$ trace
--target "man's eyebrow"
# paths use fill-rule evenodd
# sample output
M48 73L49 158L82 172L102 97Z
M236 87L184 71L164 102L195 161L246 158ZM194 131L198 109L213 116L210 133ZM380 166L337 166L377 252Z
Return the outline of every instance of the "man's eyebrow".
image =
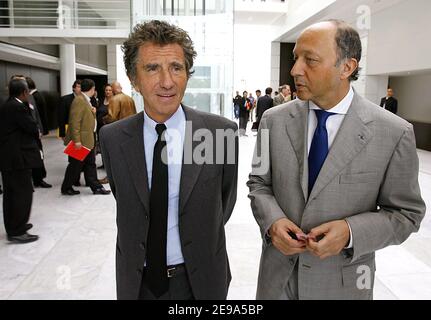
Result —
M156 63L148 63L143 66L146 68L153 68L158 66L158 64Z
M316 52L311 50L302 50L302 53L306 55L311 55L309 54L318 56L320 55ZM296 55L297 53L296 54L295 49L292 53L294 54L292 55Z
M171 63L171 65L179 67L184 67L184 63L179 62L175 61Z

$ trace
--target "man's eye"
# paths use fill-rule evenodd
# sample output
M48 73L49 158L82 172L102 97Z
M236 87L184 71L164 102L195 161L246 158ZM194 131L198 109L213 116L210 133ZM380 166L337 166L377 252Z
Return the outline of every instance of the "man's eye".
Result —
M146 69L146 71L150 72L151 71L155 71L157 68L157 66L147 66Z
M173 70L176 72L179 72L183 70L183 67L181 66L173 66Z

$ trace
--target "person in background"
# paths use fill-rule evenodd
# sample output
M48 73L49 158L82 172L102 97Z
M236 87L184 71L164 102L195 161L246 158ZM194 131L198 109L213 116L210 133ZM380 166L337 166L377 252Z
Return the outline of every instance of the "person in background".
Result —
M103 119L105 124L111 123L119 120L124 119L135 114L136 114L136 109L134 101L132 98L122 92L122 86L118 81L114 81L111 86L114 95L109 101L108 109L108 113Z
M94 94L95 88L95 84L93 80L89 79L84 79L81 83L81 94L74 99L70 108L69 124L64 142L65 146L73 140L76 150L85 147L91 150L83 161L78 160L69 156L69 164L66 170L64 179L61 188L61 194L71 196L81 193L73 189L72 184L79 176L81 171L84 171L85 179L92 191L96 195L106 195L111 192L105 189L97 180L97 173L95 161L95 150L96 110L91 104L90 100Z
M246 133L247 124L249 117L249 111L251 107L250 101L248 97L247 98L248 92L244 91L242 96L240 100L239 109L239 136L248 136Z
M42 165L42 161L40 151L37 143L40 133L37 124L32 115L28 103L29 89L26 81L22 79L11 79L8 85L9 98L0 108L0 169L2 176L4 190L3 201L3 207L4 223L8 240L14 243L26 243L37 241L39 237L26 232L34 226L29 221L33 196L32 173L32 168L39 167Z
M30 92L28 99L28 103L31 110L32 115L38 125L38 128L40 133L37 142L41 154L42 160L42 166L36 168L32 168L32 173L33 183L34 187L47 188L51 188L52 185L43 180L47 177L47 172L44 163L44 158L43 147L41 138L44 132L48 132L49 131L44 129L42 118L38 110L44 110L45 107L39 108L36 101L36 96L38 96L38 100L44 102L43 98L40 94L35 96L34 97L33 93L39 93L36 91L34 91L36 87L34 82L31 77L15 76L16 78L20 78L26 81L28 85Z
M272 89L273 88L269 87L265 89L265 96L259 98L256 109L256 117L257 127L258 127L262 117L263 113L267 110L273 107L273 100L271 97Z
M100 140L99 137L99 132L101 128L105 125L103 118L108 114L108 108L109 102L113 96L112 86L110 84L106 84L104 88L104 100L99 102L99 107L98 107L96 112L97 124L97 129L98 145ZM106 184L109 182L107 177L103 177L105 178L98 180L102 184ZM104 169L103 158L102 159L102 165L97 169ZM100 144L99 147L100 149Z
M239 91L236 91L236 95L233 99L234 111L234 115L235 119L238 119L239 117L240 104L242 103L242 98L240 94L239 96Z
M289 102L291 99L291 90L289 85L282 85L279 89L280 93L274 97L273 101L273 105L276 106L285 103Z
M26 81L27 81L29 87L30 93L34 99L35 103L35 105L37 108L41 122L41 127L43 131L42 134L46 136L49 132L48 128L47 111L47 107L46 102L44 96L40 93L36 87L36 85L32 78L28 77L26 77Z
M392 88L388 88L387 91L387 96L382 98L380 104L381 107L395 114L397 114L398 108L398 101L397 99L393 97L394 93Z
M60 98L60 104L58 110L58 118L59 136L60 138L64 138L66 134L66 125L68 125L69 121L70 107L75 97L81 93L81 80L78 79L74 81L72 88L73 92L71 94L65 95Z
M251 92L250 91L249 96L248 98L250 103L249 116L249 121L252 122L253 122L253 116L254 108L256 103L256 99L253 96Z

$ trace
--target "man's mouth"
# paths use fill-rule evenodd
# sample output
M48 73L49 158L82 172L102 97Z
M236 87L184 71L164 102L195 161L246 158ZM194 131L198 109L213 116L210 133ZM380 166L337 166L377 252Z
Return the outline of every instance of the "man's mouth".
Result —
M164 98L170 98L175 96L175 94L157 94L159 97Z

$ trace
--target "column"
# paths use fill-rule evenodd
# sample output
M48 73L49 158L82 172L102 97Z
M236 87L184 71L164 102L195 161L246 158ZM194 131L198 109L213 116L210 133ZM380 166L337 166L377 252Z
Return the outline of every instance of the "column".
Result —
M59 44L60 52L60 81L61 95L65 95L71 93L73 84L76 79L76 73L75 50L75 44Z
M274 95L274 91L278 91L278 88L280 84L280 42L272 42L271 45L271 72L270 85L273 89L273 93ZM265 95L265 87L260 90L262 91L262 95Z

